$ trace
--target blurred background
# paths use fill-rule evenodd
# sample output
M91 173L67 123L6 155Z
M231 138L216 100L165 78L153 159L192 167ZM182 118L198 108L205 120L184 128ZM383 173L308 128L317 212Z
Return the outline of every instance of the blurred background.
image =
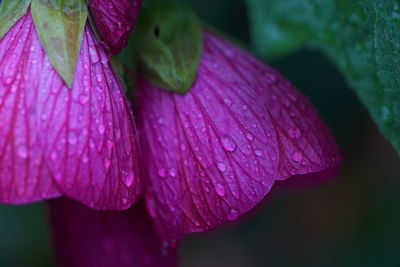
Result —
M181 253L181 267L207 267L318 266L400 266L400 161L396 153L389 143L380 133L352 89L348 88L345 81L333 64L319 52L310 50L301 50L269 63L279 70L297 87L310 98L332 129L345 155L345 162L338 178L321 186L282 193L269 198L257 208L238 222L227 224L213 231L189 236L183 245ZM52 253L48 219L44 203L24 206L0 206L0 266L55 266ZM242 0L190 0L204 21L225 32L245 44L249 44L249 36L246 7Z

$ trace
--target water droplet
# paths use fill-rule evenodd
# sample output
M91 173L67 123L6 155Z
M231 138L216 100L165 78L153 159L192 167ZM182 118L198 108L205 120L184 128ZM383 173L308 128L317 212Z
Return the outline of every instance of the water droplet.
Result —
M225 188L222 184L218 183L215 188L216 193L220 196L222 197L225 196L226 192Z
M238 210L234 208L232 208L229 213L228 215L228 219L231 220L236 220L238 218L239 214Z
M185 144L181 144L180 147L181 151L185 151L186 149L186 148Z
M301 158L303 157L301 152L293 152L291 157L293 158L291 159L297 162L299 162L303 159Z
M79 97L79 103L83 105L87 103L89 99L89 96L85 94L81 94Z
M166 172L164 168L160 168L158 171L158 175L161 177L165 177L166 176Z
M57 158L57 152L53 151L52 151L50 155L50 157L52 160L56 160Z
M85 153L81 158L81 159L83 163L87 163L89 160L89 158L87 154Z
M253 135L249 133L247 133L246 136L247 139L251 141L252 139L253 141Z
M261 156L262 155L262 151L258 150L255 150L255 154L258 156Z
M125 186L128 187L132 186L134 179L135 176L134 175L133 171L129 171L128 175L125 177L124 182Z
M111 163L110 159L106 158L105 158L103 163L105 168L108 169L110 167Z
M226 169L226 165L224 163L220 162L217 164L218 169L222 172L224 172Z
M288 133L290 138L296 139L300 137L301 136L301 132L299 128L295 127L290 129L289 128Z
M233 104L232 103L229 99L226 98L223 100L225 104L229 107Z
M222 136L221 141L222 145L225 150L228 151L232 152L235 151L237 146L236 145L235 141L231 138L227 136L223 137Z
M175 177L176 176L176 172L175 168L171 168L169 171L169 174L171 177Z
M12 83L13 79L14 78L10 76L5 78L5 83L6 85L10 85Z
M247 105L243 105L242 108L244 111L248 110L248 106Z
M18 156L23 159L26 159L28 156L28 151L26 147L22 145L18 147L17 152Z
M76 144L78 140L76 133L74 131L70 131L68 135L68 143L72 145Z
M102 74L101 73L97 73L96 76L98 82L102 82L103 78Z
M104 134L105 130L105 126L102 124L101 123L98 127L98 131L100 134Z

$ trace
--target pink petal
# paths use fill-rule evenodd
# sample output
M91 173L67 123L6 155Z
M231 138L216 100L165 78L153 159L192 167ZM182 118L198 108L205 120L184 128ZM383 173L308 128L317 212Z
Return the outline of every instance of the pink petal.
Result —
M168 248L158 239L156 234L153 229L151 220L146 211L143 203L136 205L130 209L125 211L97 211L89 209L74 201L65 198L51 201L51 211L56 250L60 266L77 267L109 267L113 266L124 267L129 267L133 266L138 267L160 267L175 266L176 262L176 250Z
M62 191L67 195L97 209L124 209L129 207L136 199L140 192L138 164L138 145L134 120L121 83L110 64L102 46L97 44L93 32L87 24L84 32L80 54L76 67L75 79L72 88L68 89L60 77L49 64L46 58L41 74L39 89L41 93L41 97L39 105L43 123L41 130L44 138L43 142L49 164Z
M32 20L30 15L26 15L18 21L0 41L0 172L0 202L7 203L21 204L58 196L61 194L51 177L41 143L41 133L38 129L41 122L41 112L37 104L41 97L41 92L37 90L43 64L44 53L35 31Z
M134 126L134 121L121 84L111 66L104 51L96 42L90 27L86 26L76 70L75 80L72 88L68 88L50 63L36 33L29 11L1 42L0 55L1 67L0 118L6 123L0 126L1 171L0 176L2 198L4 202L20 203L57 196L63 193L92 207L102 209L119 209L128 208L136 199L140 191L138 175L136 130Z
M197 79L191 91L183 96L158 89L142 78L139 82L138 109L139 127L143 134L143 159L149 181L147 199L151 215L157 219L161 228L171 236L187 233L206 230L226 221L233 220L259 203L270 190L275 180L282 180L294 175L318 172L339 164L340 158L339 150L331 134L307 99L276 71L259 61L243 50L220 38L206 32L204 51Z
M97 0L90 0L89 3L91 14L93 15L97 30L104 41L110 48L113 53L116 54L120 52L127 44L127 42L133 29L141 7L143 0L117 0L113 1Z

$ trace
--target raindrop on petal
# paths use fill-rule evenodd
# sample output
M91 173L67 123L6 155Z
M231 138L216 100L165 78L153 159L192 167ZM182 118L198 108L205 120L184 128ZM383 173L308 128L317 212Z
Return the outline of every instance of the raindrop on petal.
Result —
M218 183L215 188L216 193L220 196L222 197L225 196L226 192L225 188L222 184Z

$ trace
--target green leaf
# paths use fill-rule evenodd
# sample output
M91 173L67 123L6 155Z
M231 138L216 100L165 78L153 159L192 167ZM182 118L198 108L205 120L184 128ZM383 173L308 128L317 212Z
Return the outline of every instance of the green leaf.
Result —
M302 46L306 46L319 49L327 55L339 68L349 84L355 89L362 102L367 108L384 135L390 140L400 154L400 0L360 0L356 1L340 0L282 0L278 1L268 0L247 0L251 25L253 45L257 52L266 57L275 57L292 51Z
M41 41L52 64L64 80L69 87L71 87L74 79L75 67L79 53L83 32L87 17L87 6L85 0L32 0L31 10L36 27Z
M203 41L203 31L202 26L198 18L188 6L181 1L173 0L146 0L144 4L141 14L139 18L137 28L133 35L133 43L140 66L149 80L156 85L164 89L173 91L182 94L186 93L191 87L196 77L202 51Z
M26 13L31 1L32 0L2 0L4 1L0 1L0 40L1 40L11 27Z

